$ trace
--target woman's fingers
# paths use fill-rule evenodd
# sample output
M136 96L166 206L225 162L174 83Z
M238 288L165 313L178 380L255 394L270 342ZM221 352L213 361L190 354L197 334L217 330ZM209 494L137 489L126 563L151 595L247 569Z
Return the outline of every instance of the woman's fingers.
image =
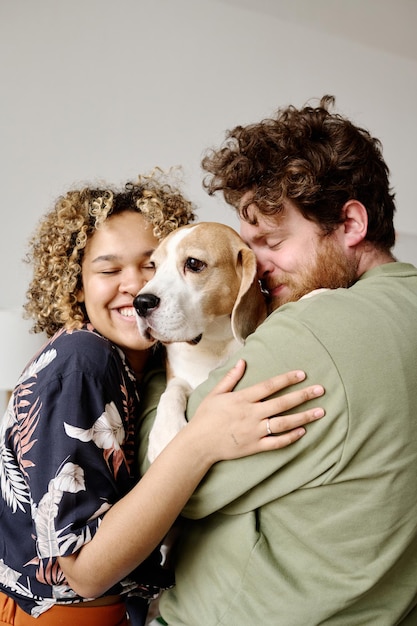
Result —
M300 370L295 370L278 375L255 384L239 391L238 393L242 394L247 401L252 402L256 402L260 400L263 400L280 391L290 386L298 383L302 381L306 378L306 373Z
M304 380L306 376L305 372L299 370L295 370L278 375L255 384L245 389L240 390L238 393L242 394L245 400L249 402L256 402L264 399L290 386L298 383ZM235 366L225 374L225 375L212 390L209 395L215 395L232 391L243 376L246 368L246 363L243 359L239 359ZM295 406L306 399L293 403L286 408L291 408ZM282 407L282 411L287 410Z
M325 413L322 408L311 408L291 414L282 415L303 404L324 394L324 389L320 384L284 392L289 387L300 383L307 376L302 370L296 370L281 374L246 388L235 390L236 385L244 375L246 364L245 360L239 360L236 364L218 383L200 404L188 427L201 429L198 439L206 442L211 451L215 450L215 461L240 457L259 452L283 448L300 439L306 432L305 425L323 417ZM283 394L277 397L270 397L283 390Z
M242 377L245 371L246 367L246 363L243 359L239 359L235 366L230 370L224 376L211 391L208 395L215 395L223 393L231 392Z
M273 416L261 421L261 428L264 436L274 436L289 432L290 431L296 429L323 417L325 413L323 408L319 407L294 414Z
M311 385L311 386L289 392L284 395L266 400L257 404L258 410L263 417L271 417L285 412L308 401L319 397L324 394L324 388L320 385Z
M274 436L270 436L262 438L259 442L259 448L256 452L263 451L268 451L281 449L286 447L299 440L305 435L306 431L304 428L297 428L281 434Z

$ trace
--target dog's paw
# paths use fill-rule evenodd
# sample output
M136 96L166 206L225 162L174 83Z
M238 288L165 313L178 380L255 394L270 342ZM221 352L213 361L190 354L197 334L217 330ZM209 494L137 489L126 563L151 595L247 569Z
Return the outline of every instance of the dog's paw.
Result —
M186 425L185 412L187 401L191 388L187 382L180 378L171 378L168 383L165 391L161 396L158 405L155 420L149 436L148 449L148 458L151 464L160 453L183 427Z
M148 450L148 459L151 464L162 451L186 424L185 416L175 416L175 420L171 415L168 428L168 420L165 424L161 424L162 420L158 422L156 417L153 427L149 435Z

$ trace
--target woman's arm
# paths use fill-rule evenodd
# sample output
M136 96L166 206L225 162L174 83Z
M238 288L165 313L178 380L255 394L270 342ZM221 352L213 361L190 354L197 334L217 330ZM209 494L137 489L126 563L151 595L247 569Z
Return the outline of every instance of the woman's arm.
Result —
M274 450L287 446L302 437L305 431L302 426L323 416L323 409L312 409L291 415L278 415L324 393L323 387L317 385L294 391L280 397L264 400L278 391L304 380L304 372L296 371L281 375L239 391L231 392L244 373L245 362L240 362L225 376L200 405L191 422L187 424L158 457L134 489L108 511L93 539L73 555L59 558L60 565L71 587L82 597L97 597L126 576L145 559L164 537L198 484L212 465L218 461L238 458L263 451ZM271 431L278 436L268 436L267 425L268 416Z

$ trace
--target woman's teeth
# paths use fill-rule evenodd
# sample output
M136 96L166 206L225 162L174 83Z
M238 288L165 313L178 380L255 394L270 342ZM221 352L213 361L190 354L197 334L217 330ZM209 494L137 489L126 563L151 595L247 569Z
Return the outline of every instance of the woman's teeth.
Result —
M127 307L129 308L125 308L119 309L120 314L123 316L129 317L133 317L135 314L134 308L132 307Z

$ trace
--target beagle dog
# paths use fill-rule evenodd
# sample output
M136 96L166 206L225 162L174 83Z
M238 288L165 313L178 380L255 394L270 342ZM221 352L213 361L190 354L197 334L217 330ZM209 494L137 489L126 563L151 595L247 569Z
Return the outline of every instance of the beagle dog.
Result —
M185 412L187 399L192 390L207 378L210 371L225 361L244 341L267 316L267 306L257 278L255 255L231 227L213 222L201 222L194 225L183 226L172 232L163 240L152 255L151 260L155 265L155 274L134 299L138 328L144 337L156 339L166 345L167 363L167 387L160 399L154 424L149 437L148 459L152 462L161 451L186 423Z

